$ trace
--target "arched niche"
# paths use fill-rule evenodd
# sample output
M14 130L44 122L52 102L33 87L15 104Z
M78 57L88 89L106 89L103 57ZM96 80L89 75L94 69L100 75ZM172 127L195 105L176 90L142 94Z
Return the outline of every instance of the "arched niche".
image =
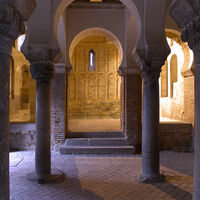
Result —
M118 70L120 63L122 59L123 52L120 44L115 37L108 35L108 32L104 32L100 29L91 29L80 33L75 37L70 46L70 58L72 69L69 74L68 85L68 92L69 120L74 119L81 119L88 118L92 119L113 118L113 110L120 114L120 100L121 78L118 74ZM92 61L95 67L92 71L90 68L90 55L91 51L96 58Z

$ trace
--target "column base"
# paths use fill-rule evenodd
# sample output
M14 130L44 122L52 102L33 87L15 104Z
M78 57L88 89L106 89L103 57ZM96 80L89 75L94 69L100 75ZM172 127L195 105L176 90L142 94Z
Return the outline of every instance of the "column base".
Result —
M159 176L148 176L142 175L138 176L138 180L140 183L144 183L148 184L149 183L153 183L164 182L165 180L165 175L161 174L157 175Z
M40 184L44 184L59 183L64 181L65 179L65 175L62 171L54 169L51 170L51 175L50 175L43 177L42 178L37 175L36 174L35 172L28 174L26 177L29 181L34 182L38 182Z

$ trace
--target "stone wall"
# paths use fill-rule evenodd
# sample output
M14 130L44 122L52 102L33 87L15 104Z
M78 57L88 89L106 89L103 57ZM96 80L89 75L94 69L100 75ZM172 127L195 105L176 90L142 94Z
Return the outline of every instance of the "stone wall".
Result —
M11 123L10 126L10 149L11 151L18 150L30 150L35 149L36 135L36 127L34 123Z
M10 69L10 118L10 122L35 122L36 94L36 85L35 81L31 78L31 75L29 69L29 63L25 58L23 54L15 48L13 48L12 51L12 57Z
M187 124L167 123L161 123L160 126L160 149L163 150L187 151L193 151L193 128L191 124ZM35 148L36 136L36 128L35 124L31 123L11 123L10 126L10 149L13 150L31 150ZM56 138L56 134L55 136L55 140L52 140L52 146L51 144L52 149L57 150L58 150L58 141ZM139 138L137 138L139 143L140 142ZM139 151L138 149L137 152Z
M120 91L121 79L117 72L119 65L120 59L118 54L118 50L114 43L104 36L97 35L95 36L89 36L81 40L76 46L72 56L72 70L69 76L69 87L68 92L69 106L69 119L92 118L120 118ZM89 57L90 50L94 51L95 60L94 61L94 69L92 70L89 69L90 60Z
M195 96L194 92L195 94L194 81L194 76L189 76L191 77L185 77L184 80L184 121L186 121L193 124L194 126L194 118L195 102Z

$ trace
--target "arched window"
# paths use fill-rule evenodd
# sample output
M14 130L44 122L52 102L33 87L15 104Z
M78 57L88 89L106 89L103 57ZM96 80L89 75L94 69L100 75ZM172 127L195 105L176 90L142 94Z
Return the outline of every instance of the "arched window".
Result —
M161 78L161 97L168 97L168 62L166 61L164 66L162 67Z
M11 99L14 99L14 81L15 75L14 66L14 62L13 58L11 58L10 63L10 95Z
M177 63L178 65L177 60L177 56L174 54L171 59L170 64L170 96L172 99L175 95L174 86L174 82L175 84L178 80L178 74Z
M89 51L89 66L88 70L91 71L95 71L95 53L93 49Z

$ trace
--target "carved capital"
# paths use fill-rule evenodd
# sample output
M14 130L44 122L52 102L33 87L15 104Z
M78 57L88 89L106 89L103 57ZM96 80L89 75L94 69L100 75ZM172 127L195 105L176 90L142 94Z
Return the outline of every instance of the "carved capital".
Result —
M158 81L158 80L160 76L161 68L164 64L170 52L170 49L168 45L166 46L153 46L149 47L147 53L146 51L146 55L142 54L140 55L140 59L138 63L138 64L140 67L142 75L143 80L145 84L153 84Z
M3 54L11 55L12 45L13 40L17 39L17 37L21 34L25 32L25 27L23 22L20 17L20 16L16 11L13 6L9 4L4 2L0 2L0 53L5 53Z
M147 85L153 84L157 82L160 76L161 68L162 67L164 63L159 61L160 62L156 62L154 61L150 63L145 63L145 62L141 60L140 64L142 75L142 77L144 84L149 84Z
M44 83L48 83L53 77L54 73L54 64L50 61L38 61L31 63L30 69L32 77L33 78L38 82Z
M3 54L11 55L12 45L12 41L17 39L19 35L25 33L25 28L23 20L28 20L29 18L36 6L36 4L35 0L4 0L0 1L0 53L5 53Z

